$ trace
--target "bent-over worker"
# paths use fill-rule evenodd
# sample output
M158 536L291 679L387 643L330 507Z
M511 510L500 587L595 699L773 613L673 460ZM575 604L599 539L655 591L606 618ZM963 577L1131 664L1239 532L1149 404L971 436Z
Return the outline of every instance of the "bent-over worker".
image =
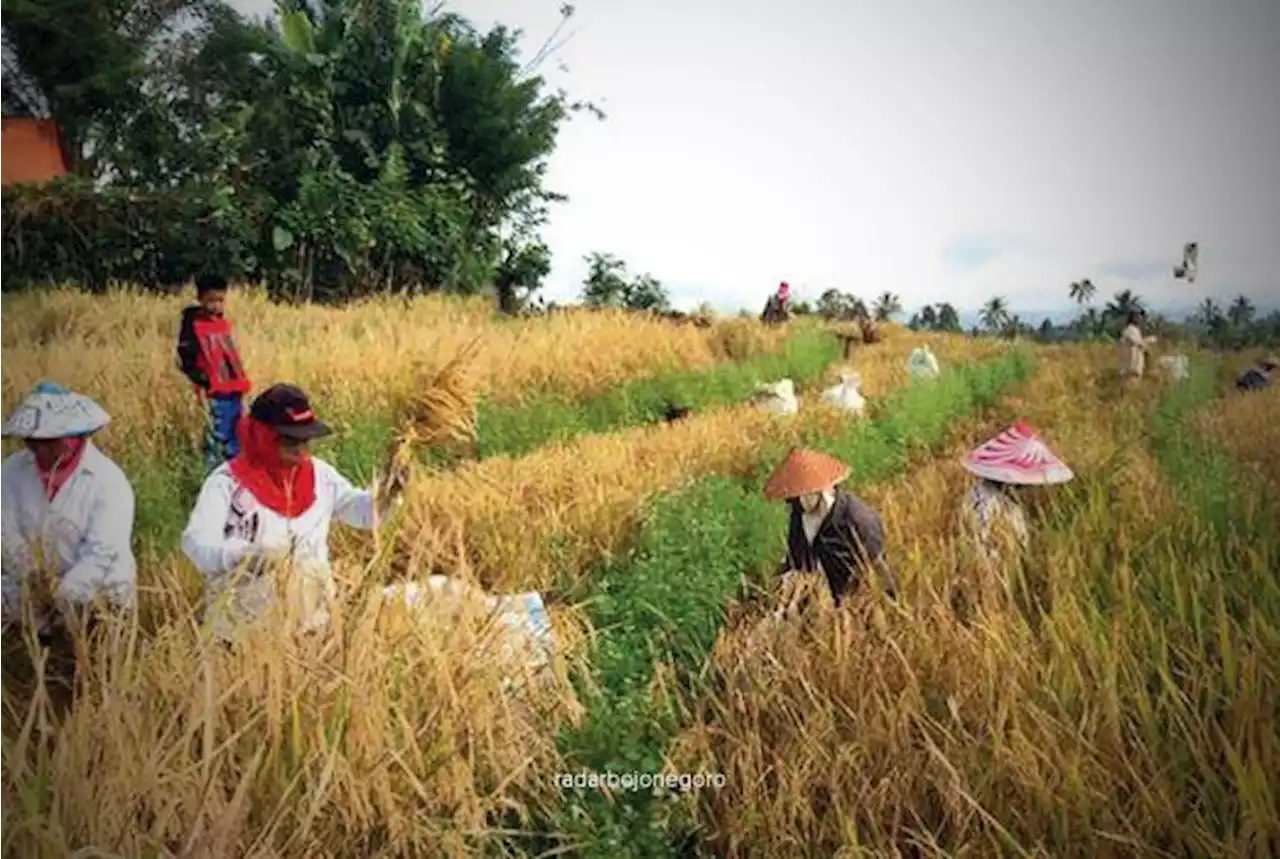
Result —
M1016 495L1019 487L1061 484L1070 481L1074 476L1072 470L1053 454L1028 423L1020 421L969 453L963 463L964 468L979 479L970 489L960 511L960 529L984 563L993 568L1028 544L1029 530L1023 505Z
M3 425L3 436L22 438L26 447L5 459L2 469L3 612L6 625L20 615L20 594L25 581L41 602L35 614L41 636L48 644L58 615L92 604L100 597L115 608L129 608L135 600L136 563L131 544L135 506L134 493L123 471L92 443L90 436L109 422L109 415L94 401L48 382L38 385ZM56 582L45 592L43 575L56 576Z
M847 595L856 590L871 571L878 571L885 593L896 600L898 589L897 577L884 558L884 534L880 517L872 508L839 485L849 477L850 470L847 465L825 454L809 449L793 449L765 483L764 496L772 500L786 500L791 510L786 552L779 572L784 576L794 572L824 574L836 605L840 605Z
M1261 390L1268 387L1275 373L1276 368L1280 365L1280 357L1273 354L1259 361L1256 366L1251 368L1239 377L1236 382L1236 390L1245 391Z
M230 639L234 622L258 620L276 601L276 581L267 568L289 561L287 589L298 610L303 632L324 628L329 622L328 604L336 595L327 540L333 517L350 526L369 531L380 517L372 492L356 488L330 464L309 455L308 442L331 434L329 427L315 416L305 393L293 385L278 384L259 394L239 426L240 454L215 470L206 480L182 538L183 551L206 579L206 615L219 639ZM241 566L247 568L243 579L232 579Z

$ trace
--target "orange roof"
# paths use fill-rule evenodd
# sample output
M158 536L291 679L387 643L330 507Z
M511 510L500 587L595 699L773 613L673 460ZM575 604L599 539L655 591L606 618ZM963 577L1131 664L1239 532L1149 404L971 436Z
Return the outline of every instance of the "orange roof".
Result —
M0 185L7 186L18 183L44 181L64 175L67 171L58 142L56 125L50 120L30 118L7 118L2 119L2 130L0 140Z

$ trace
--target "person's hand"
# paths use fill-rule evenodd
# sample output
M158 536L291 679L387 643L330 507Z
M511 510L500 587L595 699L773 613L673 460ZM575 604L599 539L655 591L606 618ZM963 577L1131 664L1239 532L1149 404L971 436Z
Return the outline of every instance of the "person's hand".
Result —
M254 547L245 557L242 563L251 578L261 577L288 560L290 553L286 547Z

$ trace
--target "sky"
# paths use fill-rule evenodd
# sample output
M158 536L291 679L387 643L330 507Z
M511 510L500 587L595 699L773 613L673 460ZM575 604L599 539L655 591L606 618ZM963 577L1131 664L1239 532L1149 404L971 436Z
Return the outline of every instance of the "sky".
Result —
M550 300L569 301L579 294L589 251L608 251L664 282L678 307L759 308L781 280L790 282L793 298L812 299L832 287L869 298L891 290L908 309L944 300L971 312L992 296L1004 296L1015 311L1053 312L1071 307L1067 285L1086 276L1099 288L1097 301L1131 288L1153 308L1189 308L1209 296L1223 301L1244 293L1266 308L1280 304L1280 5L1272 0L970 0L966 1L792 0L788 3L715 0L580 0L568 29L573 37L542 70L549 83L602 105L607 121L576 117L564 127L548 173L548 187L568 195L543 233L555 257L543 294ZM497 22L523 30L530 55L552 31L559 15L557 0L458 0L447 6L483 29ZM1200 272L1195 285L1172 277L1187 241L1200 242ZM267 14L271 0L231 0L242 11Z

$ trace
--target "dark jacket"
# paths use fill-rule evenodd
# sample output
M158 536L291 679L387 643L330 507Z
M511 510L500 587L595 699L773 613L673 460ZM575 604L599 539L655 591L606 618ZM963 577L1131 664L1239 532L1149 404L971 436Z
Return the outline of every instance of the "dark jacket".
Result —
M194 385L206 391L210 385L207 375L198 367L199 345L193 324L201 312L199 305L192 305L183 310L176 351L180 369Z
M848 592L856 590L868 572L875 569L880 572L884 589L890 597L896 599L898 590L896 576L884 559L884 531L878 514L860 499L836 486L833 504L810 545L804 532L801 508L797 499L790 500L790 522L787 553L780 571L816 572L820 562L837 606Z
M1270 380L1268 374L1258 367L1253 367L1237 379L1236 385L1237 389L1242 391L1263 389L1269 386Z

